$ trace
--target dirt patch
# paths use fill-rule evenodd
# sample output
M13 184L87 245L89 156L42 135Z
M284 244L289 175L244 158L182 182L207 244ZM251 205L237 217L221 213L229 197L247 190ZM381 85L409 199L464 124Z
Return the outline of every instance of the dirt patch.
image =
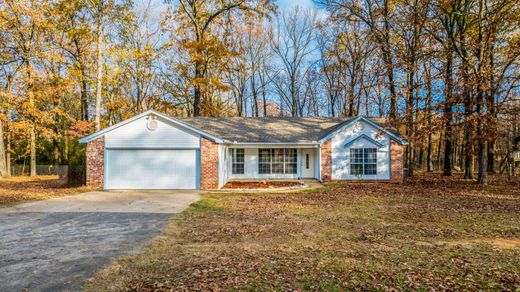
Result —
M229 182L223 186L223 189L271 189L284 188L300 186L304 183L297 181L235 181Z
M468 239L462 240L444 241L439 243L445 244L449 246L462 246L480 244L489 244L496 248L503 249L510 249L520 247L520 238L513 239L497 238L491 239Z
M480 244L488 244L494 247L500 249L512 249L520 247L520 238L513 238L509 239L503 238L477 238L475 239L462 239L446 241L437 241L433 242L421 241L417 241L414 243L418 246L428 247L441 246L450 246L448 247L457 246L470 246Z

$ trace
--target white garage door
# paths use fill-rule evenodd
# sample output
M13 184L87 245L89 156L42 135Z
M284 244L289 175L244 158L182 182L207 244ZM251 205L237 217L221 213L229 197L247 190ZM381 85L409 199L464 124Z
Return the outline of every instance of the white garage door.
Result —
M106 151L105 164L105 189L198 189L197 150L188 150L156 149L152 150L134 149L109 149Z

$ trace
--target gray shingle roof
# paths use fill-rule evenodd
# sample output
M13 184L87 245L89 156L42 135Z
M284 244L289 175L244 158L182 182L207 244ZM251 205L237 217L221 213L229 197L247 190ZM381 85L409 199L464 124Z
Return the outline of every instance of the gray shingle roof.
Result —
M194 117L190 118L181 118L180 121L199 129L219 138L232 142L245 143L310 143L318 141L345 123L354 119L354 117L345 118L308 117L302 118L280 117L261 117L257 118L245 117L230 117L226 118L218 117Z

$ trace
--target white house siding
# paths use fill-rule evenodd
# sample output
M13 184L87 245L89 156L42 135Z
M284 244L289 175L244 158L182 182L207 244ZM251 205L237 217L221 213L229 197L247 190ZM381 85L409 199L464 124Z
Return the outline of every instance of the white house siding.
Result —
M232 167L231 165L232 161L230 153L228 153L228 167L229 179L299 179L300 168L301 164L300 151L298 151L297 160L297 167L298 169L296 174L260 174L258 171L258 160L259 148L292 148L289 146L264 146L266 147L250 148L244 148L244 174L232 174ZM242 148L240 147L233 147L236 148Z
M355 125L351 125L343 129L332 137L332 180L390 180L390 137L386 134L375 128L367 123L361 121L361 127ZM358 177L350 173L350 148L366 148L364 147L377 148L377 175L366 175ZM364 134L383 145L382 147L378 147L366 139L359 139L347 147L344 146L362 134Z
M225 185L228 180L230 171L228 171L229 167L229 156L230 158L229 148L223 145L219 144L218 146L219 160L219 188L220 188L224 185Z
M144 117L122 126L105 134L105 148L148 148L165 149L200 148L200 136L183 129L178 126L159 117L156 120L158 124L157 129L150 131L147 126L148 120Z

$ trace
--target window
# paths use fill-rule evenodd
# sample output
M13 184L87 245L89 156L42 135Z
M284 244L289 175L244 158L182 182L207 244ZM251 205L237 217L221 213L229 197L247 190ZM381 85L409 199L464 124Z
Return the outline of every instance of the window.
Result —
M308 154L306 154L306 159L305 157L306 161L305 163L306 165L306 169L309 169L310 165L310 155Z
M350 148L350 170L352 175L360 176L361 175L377 175L377 148Z
M232 174L244 174L244 149L231 149L232 151Z
M259 149L259 161L258 168L259 174L297 174L297 149L285 149L281 148L279 149Z

